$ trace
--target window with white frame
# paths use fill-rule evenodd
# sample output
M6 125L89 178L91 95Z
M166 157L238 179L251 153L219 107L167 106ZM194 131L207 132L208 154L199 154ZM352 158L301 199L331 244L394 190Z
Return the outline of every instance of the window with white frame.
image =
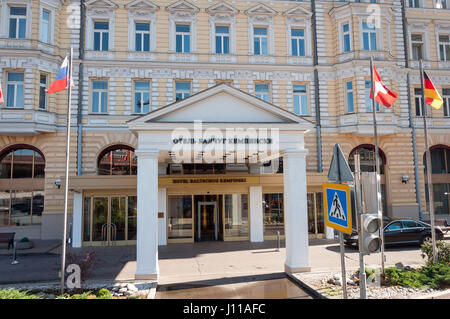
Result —
M254 54L257 55L267 55L268 53L268 28L266 27L255 27L253 28L254 42Z
M95 80L93 81L92 82L92 113L107 113L108 101L108 81Z
M95 21L94 24L94 42L93 49L96 51L108 51L109 49L109 22L105 21Z
M448 35L439 35L439 52L440 60L443 61L450 61L450 36Z
M10 11L9 20L9 39L25 39L26 37L27 12L27 7L13 7L9 7Z
M24 98L23 100L24 92L24 73L18 72L9 72L7 73L6 96L6 107L11 108L24 108Z
M307 88L305 84L294 84L293 87L293 113L297 114L298 115L308 115L307 91Z
M415 60L420 60L424 58L424 49L423 38L422 34L411 34L411 39L412 55L412 59Z
M305 56L305 29L294 28L292 29L291 30L291 40L292 52L292 56Z
M446 117L450 117L450 88L444 88L443 91L443 98L444 102L443 106L444 110L444 116Z
M354 113L354 106L353 87L353 82L351 81L347 81L345 85L346 85L346 112L349 113Z
M149 112L150 110L150 82L148 81L135 81L134 84L134 113L137 114L145 114Z
M349 23L346 23L342 25L342 33L343 39L342 37L343 44L342 48L344 53L350 52L351 50L351 42L350 27Z
M268 102L270 102L270 88L268 83L255 83L255 95L256 97Z
M365 92L366 110L368 112L372 112L372 100L370 96L371 86L371 80L365 80ZM378 102L375 102L376 108L376 112L379 112L380 110L380 106Z
M436 8L441 9L447 9L447 0L436 0Z
M375 25L366 22L362 22L363 38L363 49L369 51L376 51L377 49L376 32Z
M415 88L414 91L415 98L416 116L422 117L423 115L424 117L424 112L422 100L422 92L421 88Z
M187 53L191 52L191 25L189 24L176 24L176 52L183 53Z
M176 101L178 101L186 98L190 96L191 94L191 82L189 81L176 81L175 84L175 93Z
M136 22L135 25L135 51L140 52L149 52L150 50L150 23L140 23Z
M40 74L40 78L39 97L39 109L42 110L46 110L47 108L47 100L48 94L44 91L47 89L48 81L48 76L45 74Z
M409 7L412 8L418 8L422 7L420 5L420 0L409 0Z
M45 43L50 43L51 39L51 20L50 22L51 16L51 12L45 9L43 9L41 13L41 30L40 34L41 38L41 41Z
M229 54L230 52L230 26L216 25L215 28L215 53L218 54Z

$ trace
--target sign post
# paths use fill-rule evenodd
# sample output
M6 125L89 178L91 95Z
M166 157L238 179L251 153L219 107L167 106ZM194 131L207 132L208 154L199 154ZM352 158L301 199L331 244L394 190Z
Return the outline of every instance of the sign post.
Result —
M345 263L345 251L343 233L351 234L352 230L351 213L350 188L348 185L341 185L342 182L354 182L354 177L340 148L339 144L335 144L333 150L333 154L328 175L328 179L332 181L336 181L337 184L324 183L323 186L325 214L326 221L326 225L339 231L342 276L343 298L347 300L347 289Z

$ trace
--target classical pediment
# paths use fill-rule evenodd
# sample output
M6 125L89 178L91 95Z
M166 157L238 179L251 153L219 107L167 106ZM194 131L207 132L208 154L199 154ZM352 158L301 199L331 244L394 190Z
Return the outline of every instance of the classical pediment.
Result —
M246 14L250 16L259 15L274 16L278 12L263 4L259 4L245 11Z
M166 7L166 9L170 12L185 11L198 12L200 9L194 5L186 1L182 0L174 3L169 6Z
M230 14L234 14L238 12L239 11L230 5L224 2L220 2L216 4L208 8L207 7L207 12L214 14L221 14L225 13Z
M154 11L159 10L159 7L151 2L147 0L136 0L131 2L126 5L125 6L126 9L135 10L145 10Z
M172 123L193 123L200 120L204 123L233 123L237 124L241 123L266 124L302 124L308 129L312 127L312 123L292 113L270 103L264 101L242 91L225 84L221 84L212 87L183 100L174 103L131 121L129 123L130 128L153 123L155 124Z
M310 18L312 15L312 13L306 9L301 5L298 5L285 12L284 13L285 16L290 17L301 17Z
M94 8L118 8L118 5L111 1L107 0L92 0L90 1L89 1L85 4L87 7Z

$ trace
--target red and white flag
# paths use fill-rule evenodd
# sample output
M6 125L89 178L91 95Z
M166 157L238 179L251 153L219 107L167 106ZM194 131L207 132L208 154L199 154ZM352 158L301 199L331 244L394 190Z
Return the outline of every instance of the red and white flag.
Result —
M390 107L398 97L398 94L390 90L385 86L380 77L374 65L373 68L374 87L375 95L375 101L379 103L380 103L386 107ZM372 89L370 93L370 98L372 98Z
M4 99L1 87L1 83L0 85L0 103L4 103Z

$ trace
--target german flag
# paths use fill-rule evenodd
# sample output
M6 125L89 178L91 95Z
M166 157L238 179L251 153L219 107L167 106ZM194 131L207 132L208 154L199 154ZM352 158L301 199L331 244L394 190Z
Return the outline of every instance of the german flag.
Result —
M423 71L424 77L425 98L425 102L429 105L436 109L440 109L443 103L443 100L431 80L428 76L425 71Z

